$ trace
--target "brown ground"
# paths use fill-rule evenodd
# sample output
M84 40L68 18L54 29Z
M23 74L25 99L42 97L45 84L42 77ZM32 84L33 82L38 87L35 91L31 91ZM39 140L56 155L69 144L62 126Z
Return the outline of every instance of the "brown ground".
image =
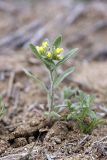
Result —
M93 3L84 5L80 4L76 5L77 9L75 9L74 4L71 4L71 1L66 2L62 0L59 4L54 1L44 1L40 0L35 6L33 0L31 6L27 5L25 9L19 4L17 14L11 13L9 14L5 11L0 11L0 37L1 39L5 37L9 34L13 35L16 30L36 19L37 21L43 18L41 26L44 30L44 34L41 32L36 36L43 35L40 39L35 41L38 42L47 37L53 39L57 34L61 33L64 40L63 44L66 50L73 47L73 48L77 47L80 49L79 53L72 63L76 65L76 71L69 79L65 80L63 84L78 87L88 93L95 94L96 96L94 110L96 110L104 120L104 123L100 125L93 131L91 135L82 134L80 131L75 128L75 125L70 122L63 121L57 121L51 124L44 118L43 113L47 109L46 104L47 103L45 94L38 84L34 82L25 75L22 69L25 68L30 70L35 73L39 73L46 83L48 83L47 73L44 68L33 56L27 46L28 42L14 46L10 44L5 44L5 46L0 45L1 48L0 53L0 94L4 97L4 101L6 105L6 111L0 122L0 160L18 160L20 159L47 160L107 160L107 118L107 110L106 106L107 102L107 32L107 24L106 3ZM8 0L15 8L18 4L14 4L12 0ZM34 34L39 32L38 28L31 34L31 38ZM71 62L65 64L64 68L71 65ZM73 21L72 18L76 11L77 16L75 16ZM82 9L78 12L78 7ZM46 10L44 12L44 5ZM30 151L32 151L30 156Z

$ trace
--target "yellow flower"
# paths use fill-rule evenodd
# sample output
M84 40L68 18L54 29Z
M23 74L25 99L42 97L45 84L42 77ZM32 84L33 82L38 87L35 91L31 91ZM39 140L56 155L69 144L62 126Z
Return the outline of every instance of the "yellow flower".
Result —
M39 52L39 46L35 46L38 52Z
M52 53L51 52L47 52L47 58L52 58Z
M54 55L53 60L62 60L64 58L60 55Z
M54 52L55 54L59 54L65 50L62 48L57 48Z
M40 54L44 53L45 51L43 47L42 46L38 47L40 46L36 46L37 49Z
M49 45L47 41L46 41L42 43L42 47L47 48Z
M64 58L60 55L57 55L56 58L56 60L62 60Z
M54 60L60 60L64 58L60 55L59 55L63 50L63 48L58 48L52 51L51 51L47 48L49 45L47 41L46 41L42 43L42 46L36 46L36 48L40 55L44 57L45 58L51 59Z

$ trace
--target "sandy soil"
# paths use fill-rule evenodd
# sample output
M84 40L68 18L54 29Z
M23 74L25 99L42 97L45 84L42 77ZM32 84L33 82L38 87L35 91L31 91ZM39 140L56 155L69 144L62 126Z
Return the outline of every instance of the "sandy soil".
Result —
M57 34L61 33L64 39L63 44L66 50L77 47L80 49L79 53L73 61L65 64L61 69L64 69L72 64L76 66L75 73L63 82L62 88L64 85L75 86L88 93L96 95L94 110L98 111L104 120L104 123L99 125L90 135L81 133L80 132L71 121L60 120L50 124L44 116L43 112L47 110L47 105L46 96L44 92L37 83L34 82L25 75L22 68L30 69L29 70L40 75L48 85L48 79L46 71L39 61L34 58L27 46L28 42L18 46L14 47L11 45L3 47L0 45L1 49L0 54L0 93L3 97L6 107L6 111L0 121L0 160L17 160L21 159L44 160L98 160L106 160L107 158L107 115L107 110L106 106L107 102L107 49L106 45L107 39L107 25L106 3L92 3L85 6L81 3L76 6L81 8L79 12L72 9L74 4L69 1L66 4L63 0L60 4L55 1L50 1L46 0L45 2L41 1L32 7L32 4L26 6L24 11L19 4L17 14L10 13L10 15L3 11L0 11L0 37L1 39L11 34L12 35L19 28L27 24L36 19L43 19L41 27L45 28L46 32L39 41L38 43L45 38L53 39ZM17 8L17 5L10 0L10 4ZM72 20L72 14L77 13L76 17ZM44 13L44 5L48 7ZM60 94L61 90L58 90L58 94ZM57 16L57 20L53 18ZM30 36L34 35L34 33Z

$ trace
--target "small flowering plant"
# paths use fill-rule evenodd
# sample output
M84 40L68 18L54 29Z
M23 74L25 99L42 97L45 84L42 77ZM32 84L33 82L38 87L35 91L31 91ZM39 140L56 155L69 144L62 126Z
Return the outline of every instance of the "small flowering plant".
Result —
M75 49L70 50L68 53L64 53L64 57L62 54L62 53L64 50L64 49L60 47L62 39L60 35L59 38L58 36L52 44L51 45L48 41L44 41L41 46L36 46L32 44L30 44L30 46L36 58L37 58L44 64L47 69L49 74L50 84L48 88L47 87L43 81L42 82L38 76L31 73L24 69L25 73L30 77L39 82L41 85L45 90L47 94L48 100L48 112L44 113L48 116L49 120L51 118L57 118L61 116L55 110L56 106L54 100L55 90L66 77L74 71L74 67L71 67L64 71L63 73L59 74L58 72L58 68L68 60L74 56L78 49L77 48Z

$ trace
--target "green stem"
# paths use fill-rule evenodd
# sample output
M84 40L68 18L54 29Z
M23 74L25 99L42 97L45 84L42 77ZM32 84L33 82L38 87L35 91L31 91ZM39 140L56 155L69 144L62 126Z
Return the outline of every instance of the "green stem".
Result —
M52 111L54 103L54 92L53 79L53 75L51 71L50 74L50 84L51 82L50 93L51 98L50 105L51 111Z
M53 76L53 72L51 71L49 72L50 80L50 88L48 94L48 105L49 113L53 110L54 100L54 91L53 80L54 80Z

